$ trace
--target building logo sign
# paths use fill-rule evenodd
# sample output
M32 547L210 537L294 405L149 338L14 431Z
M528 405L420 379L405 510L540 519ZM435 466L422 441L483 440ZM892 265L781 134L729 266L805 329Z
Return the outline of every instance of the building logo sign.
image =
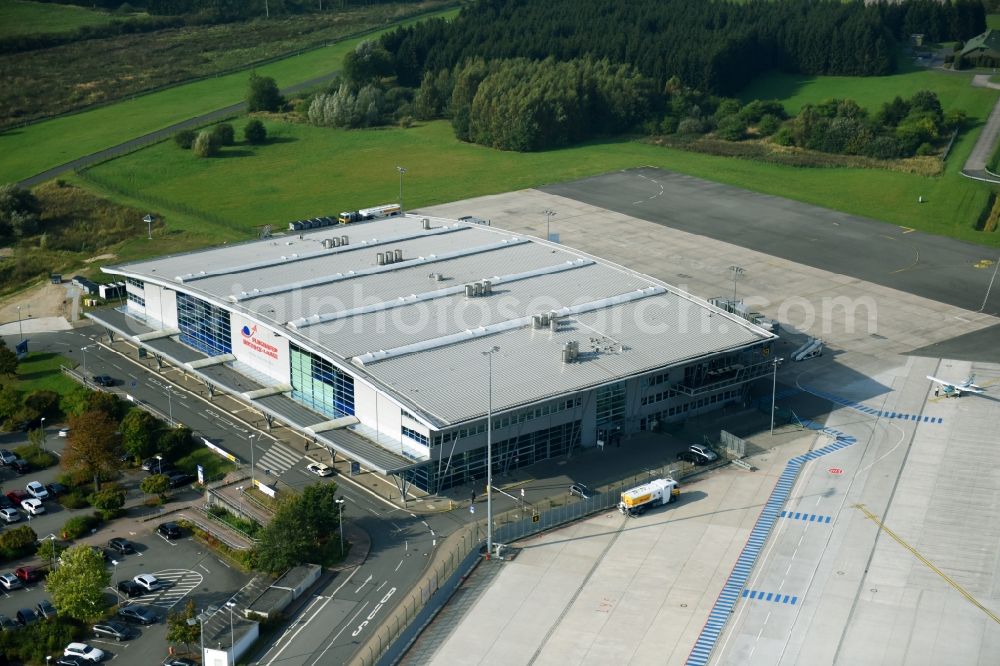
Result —
M254 351L276 360L278 359L278 349L274 346L263 341L256 337L257 326L255 325L251 328L245 324L241 329L241 333L244 345Z

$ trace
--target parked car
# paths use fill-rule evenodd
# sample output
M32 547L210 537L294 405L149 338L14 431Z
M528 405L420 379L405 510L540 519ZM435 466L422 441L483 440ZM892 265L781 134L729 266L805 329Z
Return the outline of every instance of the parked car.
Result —
M110 556L107 551L100 547L92 545L90 546L91 550L100 556L102 560L106 562L110 560Z
M4 615L0 615L0 631L9 631L17 629L20 627L15 621L8 617Z
M140 596L146 592L146 589L134 581L130 579L121 581L117 584L117 590L128 598Z
M132 578L134 582L146 590L150 592L156 591L162 587L163 583L152 574L140 574Z
M23 587L23 582L12 573L0 574L0 586L9 591Z
M55 662L55 666L87 666L90 662L81 657L75 656L62 656Z
M682 451L676 455L678 460L689 462L697 465L706 463L707 461L704 457L700 456L689 451Z
M36 567L26 566L15 568L14 574L16 577L26 583L36 582L43 579L45 575L45 571Z
M76 642L68 644L64 651L64 656L73 656L80 657L90 662L100 662L104 657L104 652L98 648L89 645L84 643Z
M150 473L151 474L165 473L170 471L173 469L173 465L169 462L165 460L154 458L147 458L141 462L141 469Z
M4 494L0 494L0 508L14 508L14 504Z
M173 470L167 474L169 482L170 488L177 488L192 483L196 478L192 475L184 472Z
M37 612L42 618L49 619L53 618L57 616L57 611L53 604L49 600L45 599L40 602L37 606Z
M111 620L93 625L93 631L96 638L107 637L119 642L131 638L134 632L129 626L121 622Z
M69 427L64 427L59 429L58 434L59 437L66 438L69 436L70 432L71 431Z
M197 666L196 662L190 659L186 658L175 657L171 657L164 661L162 666Z
M0 449L0 464L7 465L11 464L18 457L7 449Z
M26 490L29 495L34 498L43 501L49 498L49 494L44 485L37 481L31 481L26 486Z
M64 485L58 482L54 482L46 485L45 487L51 497L56 497L64 494L68 492L68 488Z
M22 500L21 504L21 508L30 515L36 516L45 513L45 508L40 500L33 498Z
M108 548L113 551L122 554L133 554L136 552L132 543L126 539L119 537L115 537L110 540L107 545Z
M333 468L321 462L314 462L307 465L306 469L310 472L318 476L323 477L331 476L334 472Z
M569 491L571 496L573 495L578 496L582 499L587 499L593 494L591 490L584 485L579 483L575 483L570 486Z
M139 605L129 605L120 608L118 612L119 618L124 621L145 626L158 622L160 618L158 614L145 606ZM126 581L125 582L132 583L132 581Z
M181 537L181 529L176 523L172 522L161 523L157 528L157 532L168 539L175 539Z
M22 501L29 498L29 496L25 491L19 490L12 490L8 492L7 491L6 496L15 506L19 506Z
M17 611L16 616L17 621L24 627L39 621L41 619L34 610L30 608L23 608Z
M16 509L12 508L4 508L0 510L0 518L7 523L14 523L20 521L21 515Z
M712 462L718 459L718 454L714 451L706 446L694 444L688 447L688 451L702 458L708 462Z
M116 382L115 379L108 375L97 375L93 377L94 383L100 386L105 387L110 387L114 386Z
M9 465L16 473L20 474L24 474L30 471L31 468L28 462L21 458L17 458Z

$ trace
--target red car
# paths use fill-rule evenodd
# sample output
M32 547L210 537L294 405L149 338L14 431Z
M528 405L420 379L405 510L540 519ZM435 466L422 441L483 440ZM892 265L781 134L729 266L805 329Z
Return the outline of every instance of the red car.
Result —
M30 497L25 491L21 490L13 490L7 493L6 492L6 497L16 506L20 506L20 502Z
M44 572L40 569L33 567L17 567L14 572L15 576L26 583L36 582L44 578Z

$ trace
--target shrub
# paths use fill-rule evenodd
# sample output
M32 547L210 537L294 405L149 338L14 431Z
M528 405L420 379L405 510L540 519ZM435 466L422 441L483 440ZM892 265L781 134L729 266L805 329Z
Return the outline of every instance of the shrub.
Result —
M251 119L244 128L244 137L247 142L251 144L261 144L265 142L267 137L267 131L262 121L258 119Z
M37 445L30 444L25 446L17 447L14 452L17 456L25 460L34 469L44 469L53 465L57 462L55 455Z
M196 156L204 158L211 157L217 155L219 150L219 145L211 132L206 130L199 133L193 144L193 151Z
M14 528L5 530L0 536L0 558L7 560L20 558L32 553L37 549L37 534L28 525L22 525Z
M166 430L161 433L157 441L157 450L165 459L172 460L176 460L188 454L195 446L191 430L185 427L179 427Z
M677 134L688 135L701 134L704 130L704 126L701 120L697 118L689 117L680 121L677 127Z
M781 125L781 119L772 114L766 114L758 120L757 129L758 134L762 136L769 136L777 132Z
M404 115L399 119L398 123L400 128L407 129L413 126L414 118L410 115Z
M7 658L35 664L46 663L46 657L55 654L61 654L64 647L69 643L82 639L85 627L66 618L54 618L54 619L36 623L13 631L3 631L0 635L0 650Z
M71 518L64 524L61 534L63 539L75 539L85 535L100 525L101 521L97 514L76 516Z
M213 138L219 146L230 146L234 144L235 140L235 134L233 126L228 123L222 123L212 128L211 133Z
M192 130L187 129L185 130L181 130L174 134L174 141L181 149L191 149L195 141L197 134Z
M91 505L98 510L101 516L105 520L109 520L122 515L126 496L126 491L116 484L112 484L93 494L89 498Z
M89 506L89 502L81 491L72 491L61 496L57 499L66 509L80 509Z

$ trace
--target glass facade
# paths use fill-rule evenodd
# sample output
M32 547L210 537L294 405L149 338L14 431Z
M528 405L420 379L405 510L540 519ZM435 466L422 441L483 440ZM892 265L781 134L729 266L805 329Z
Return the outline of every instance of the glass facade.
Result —
M596 422L598 427L608 429L621 426L624 420L626 393L625 382L620 382L599 388L596 393Z
M503 440L492 442L494 479L514 469L526 466L542 460L566 454L581 441L581 421L574 421L569 423ZM408 479L424 491L437 492L458 485L486 480L486 446L472 450L454 454L449 460L446 452L441 452L444 460L431 462L408 473Z
M228 311L182 292L176 293L178 324L180 331L180 341L194 348L213 356L232 352L230 318Z
M353 378L335 367L328 361L290 343L292 398L318 412L334 418L338 418L347 415L353 415L355 411Z

